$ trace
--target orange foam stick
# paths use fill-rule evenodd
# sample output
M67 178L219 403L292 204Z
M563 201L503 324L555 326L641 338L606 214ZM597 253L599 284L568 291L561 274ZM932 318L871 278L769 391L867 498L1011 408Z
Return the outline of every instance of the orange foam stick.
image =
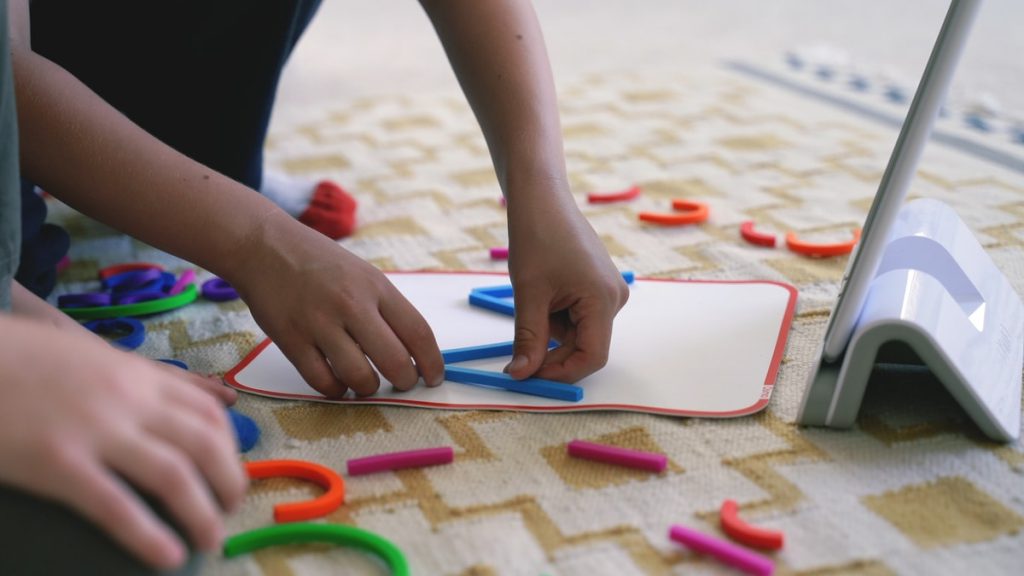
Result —
M732 500L725 500L720 509L720 521L723 531L730 537L740 543L755 548L770 550L777 550L783 548L784 536L782 532L764 529L746 523L738 515L738 504Z
M672 206L674 210L680 211L683 213L663 213L643 212L639 213L639 219L646 222L663 225L678 225L695 224L705 222L709 216L709 208L707 204L701 202L678 199L672 200Z
M312 500L280 504L274 507L274 520L279 523L301 521L325 516L340 507L344 503L345 489L344 481L338 473L321 465L310 462L297 460L265 460L245 463L247 474L252 479L260 479L272 477L286 477L303 479L317 484L326 490L324 494Z
M600 203L607 203L630 200L637 198L640 194L641 190L639 186L635 185L623 191L608 193L589 193L587 198L589 203L595 204Z
M848 254L851 253L854 247L861 237L861 229L854 229L853 237L850 241L841 243L826 243L818 244L801 241L797 236L796 233L791 231L786 234L786 241L787 247L794 252L808 256L815 257L825 257Z
M771 234L763 233L756 231L754 222L751 220L742 223L740 229L741 237L749 243L760 246L775 247L777 240L775 235Z

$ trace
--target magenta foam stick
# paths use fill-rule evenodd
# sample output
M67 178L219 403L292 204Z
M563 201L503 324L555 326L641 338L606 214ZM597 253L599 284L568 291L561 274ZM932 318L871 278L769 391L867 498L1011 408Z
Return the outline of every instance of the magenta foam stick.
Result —
M618 465L660 472L667 468L667 455L639 451L589 442L581 440L573 440L567 446L569 455L574 457L605 462Z
M168 293L170 295L175 295L180 293L190 284L194 283L196 275L194 269L186 269L176 281Z
M353 476L367 474L388 470L422 467L450 463L454 460L454 453L452 447L437 447L417 450L389 453L348 460L347 465L348 475Z
M495 247L490 249L490 255L491 259L496 260L507 260L509 256L508 248L499 247Z
M699 532L680 525L673 525L668 533L670 538L699 553L713 556L723 562L738 569L757 576L770 576L774 571L774 563L767 557L726 541Z

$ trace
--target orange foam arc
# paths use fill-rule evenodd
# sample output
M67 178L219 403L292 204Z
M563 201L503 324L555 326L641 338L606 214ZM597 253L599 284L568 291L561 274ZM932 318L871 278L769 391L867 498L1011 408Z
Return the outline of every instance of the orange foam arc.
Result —
M702 202L677 199L672 200L673 209L682 213L665 213L643 212L639 213L639 219L646 222L663 225L682 225L703 223L708 220L710 211L708 205Z
M856 244L860 239L862 230L858 228L853 231L853 237L850 241L839 243L820 243L820 244L805 242L799 239L795 232L790 231L786 235L786 245L792 251L804 255L814 257L827 257L847 254L851 253Z
M623 191L608 193L589 193L587 198L589 203L595 204L600 203L607 203L630 200L637 198L640 194L641 190L639 186L635 185Z
M755 548L770 550L777 550L782 548L784 543L784 536L782 532L764 529L746 523L738 516L738 504L732 500L725 500L720 509L720 521L723 531L732 539L742 544Z
M274 518L277 523L293 522L322 517L334 511L343 504L345 495L345 482L337 472L318 464L299 460L265 460L245 463L247 474L252 479L260 479L274 477L286 477L302 479L315 483L326 490L320 497L311 500L281 504L274 506Z
M741 237L748 242L755 245L769 247L775 247L777 240L775 235L759 232L755 230L755 223L751 220L742 223L740 229Z

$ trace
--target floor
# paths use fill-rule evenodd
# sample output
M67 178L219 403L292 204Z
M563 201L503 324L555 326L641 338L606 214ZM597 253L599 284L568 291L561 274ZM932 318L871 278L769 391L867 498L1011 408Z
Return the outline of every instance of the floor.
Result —
M726 58L760 62L781 60L786 52L795 52L915 86L948 5L939 0L835 0L831 2L738 0L646 0L640 9L630 0L535 0L535 6L543 27L557 81L561 84L586 73L633 69L680 70L717 65ZM456 90L456 83L429 23L419 6L410 0L331 0L325 4L294 54L282 83L278 114L297 114L333 97ZM1017 0L990 0L983 4L952 90L953 97L997 108L1000 113L1024 125L1024 58L1024 35L1017 33L1024 18L1024 3Z

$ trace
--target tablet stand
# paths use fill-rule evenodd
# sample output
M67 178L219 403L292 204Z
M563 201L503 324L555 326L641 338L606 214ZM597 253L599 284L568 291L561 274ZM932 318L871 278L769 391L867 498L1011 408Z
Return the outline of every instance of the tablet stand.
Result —
M922 199L907 203L899 212L851 339L842 358L830 363L822 358L813 373L798 416L800 424L845 428L853 426L871 373L878 362L893 362L892 352L923 363L987 436L1000 441L1016 440L1020 435L1022 371L1024 367L1024 305L1010 284L952 208L936 200Z

